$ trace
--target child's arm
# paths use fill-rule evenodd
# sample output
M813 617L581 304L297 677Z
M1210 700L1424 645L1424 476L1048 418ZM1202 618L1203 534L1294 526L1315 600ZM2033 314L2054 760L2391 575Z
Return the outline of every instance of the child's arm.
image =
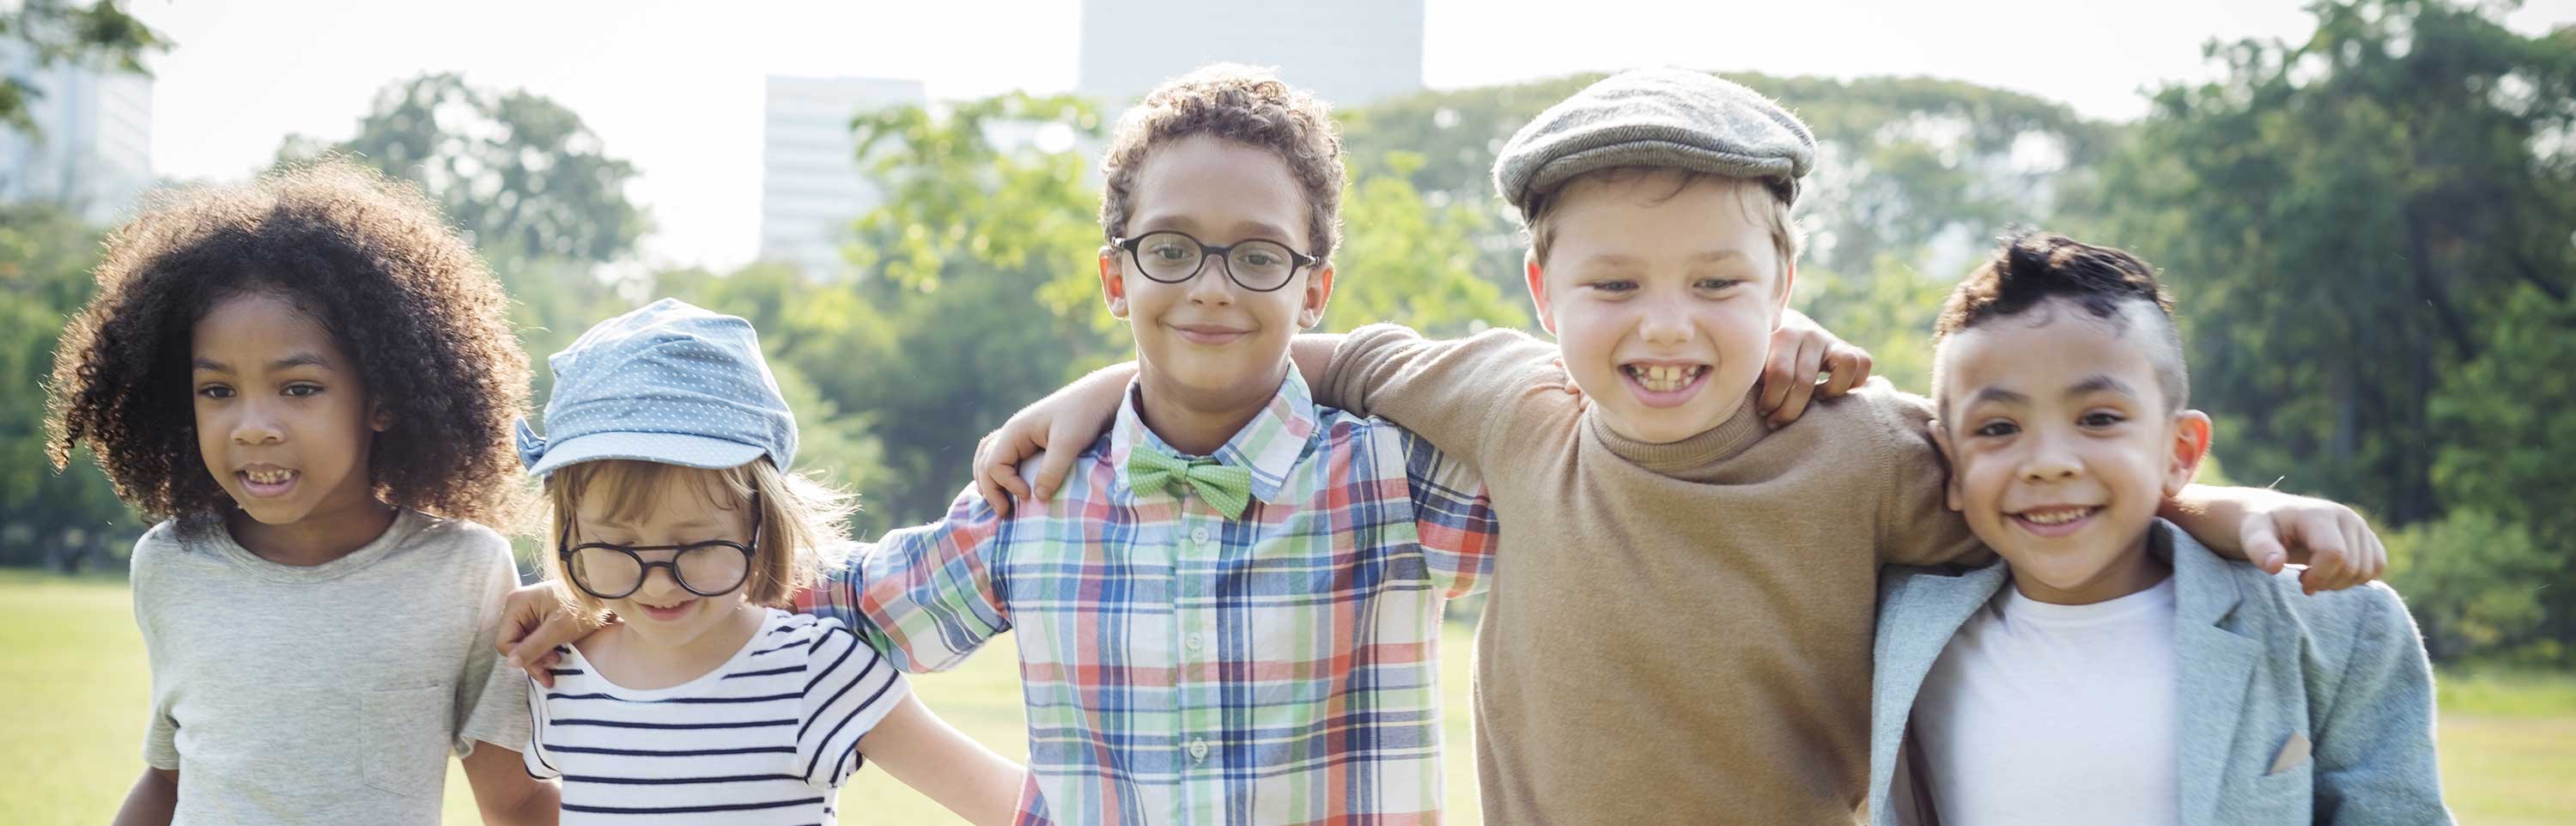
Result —
M2382 585L2317 598L2362 603L2360 615L2350 623L2317 623L2317 634L2350 634L2350 648L2334 674L2310 674L2311 687L2331 685L2331 696L2313 722L2313 821L2338 826L2372 826L2376 824L2449 824L2453 817L2442 802L2434 740L2436 708L2431 671L2417 629L2397 594Z
M168 826L173 819L177 798L178 771L155 768L146 768L129 792L114 820L112 826Z
M841 620L907 672L939 671L955 666L991 637L1011 627L991 569L1005 517L986 506L971 488L960 494L945 521L892 531L817 584L794 595L794 611ZM555 651L595 629L596 625L564 613L559 594L539 584L510 593L506 615L494 640L497 648L543 687L554 683L548 669L559 658Z
M1358 354L1342 352L1351 335L1306 333L1293 339L1289 357L1321 403L1365 415L1377 415L1429 436L1451 453L1472 457L1468 433L1429 433L1474 418L1443 415L1437 410L1371 403L1386 396L1488 390L1506 397L1522 389L1492 367L1547 363L1546 375L1561 374L1553 346L1525 338L1530 348L1482 359L1459 357L1461 349L1493 333L1463 341L1408 341ZM996 511L1008 514L1012 498L1050 499L1080 449L1109 429L1124 391L1139 370L1133 361L1099 369L1019 411L997 430L979 441L974 463L977 490ZM1776 427L1799 418L1812 398L1839 397L1866 380L1873 365L1868 353L1843 341L1793 309L1773 334L1763 376L1760 410ZM1019 474L1019 463L1034 456L1039 462L1035 475L1024 481ZM1496 399L1467 398L1453 406L1488 410Z
M488 826L552 826L558 822L560 806L560 789L556 784L531 777L520 752L489 743L478 743L474 749L460 761L484 823Z
M2310 566L2299 578L2308 593L2349 588L2373 581L2385 571L2387 560L2384 547L2366 520L2346 506L2334 502L2258 488L2194 485L2162 503L2159 514L2223 556L2246 560L2269 572L2278 572L2287 562L2304 562Z
M908 695L859 742L859 752L899 781L977 826L1006 826L1013 821L1026 769L963 734L928 709L916 698Z

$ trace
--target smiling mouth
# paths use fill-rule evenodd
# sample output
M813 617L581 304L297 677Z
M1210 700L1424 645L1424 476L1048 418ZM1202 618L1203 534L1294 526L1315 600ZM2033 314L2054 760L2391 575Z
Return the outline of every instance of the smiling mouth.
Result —
M656 604L639 601L635 603L648 616L657 620L671 620L679 618L698 602L695 597L668 604Z
M268 498L282 495L292 488L301 473L293 470L274 468L260 468L237 471L235 475L245 491L255 497Z
M2059 535L2071 532L2100 512L2101 506L2051 506L2010 514L2011 518L2020 523L2027 529L2042 535Z
M1626 364L1619 368L1630 378L1649 391L1659 393L1676 391L1688 386L1699 379L1708 369L1707 365L1658 365Z

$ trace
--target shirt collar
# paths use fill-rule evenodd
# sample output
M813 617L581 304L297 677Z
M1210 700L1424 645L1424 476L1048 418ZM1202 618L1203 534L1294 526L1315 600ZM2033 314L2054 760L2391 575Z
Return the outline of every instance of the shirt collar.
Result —
M1258 501L1278 503L1290 473L1308 451L1319 429L1320 419L1309 388L1296 368L1289 367L1278 391L1253 418L1214 452L1213 457L1225 465L1247 469L1251 477L1251 495ZM1107 459L1115 469L1119 490L1132 491L1127 472L1127 457L1140 445L1186 457L1143 424L1137 407L1141 384L1131 380L1112 426Z

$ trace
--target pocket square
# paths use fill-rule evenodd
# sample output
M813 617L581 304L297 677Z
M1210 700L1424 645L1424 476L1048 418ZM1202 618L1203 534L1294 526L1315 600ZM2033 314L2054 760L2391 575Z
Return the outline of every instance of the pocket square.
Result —
M2309 758L2311 751L2311 743L2303 733L2294 732L2277 754L2266 774L2277 774L2297 766Z

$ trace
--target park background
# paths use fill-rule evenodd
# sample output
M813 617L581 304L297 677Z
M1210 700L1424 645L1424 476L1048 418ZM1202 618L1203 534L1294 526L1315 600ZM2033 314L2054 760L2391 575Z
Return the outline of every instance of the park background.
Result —
M2132 249L2163 268L2179 298L2200 406L2217 419L2217 477L2344 500L2374 520L2440 672L2442 766L2452 802L2466 824L2576 823L2576 489L2576 249L2576 7L2337 0L2279 6L2271 29L2249 36L2215 17L2192 39L2191 71L2128 77L2125 104L2052 98L2050 81L2195 20L2129 30L2047 3L1960 4L1894 69L1871 44L1909 13L1816 15L1799 26L1722 26L1694 41L1566 23L1587 44L1498 82L1455 67L1338 109L1351 176L1330 330L1395 319L1441 335L1530 323L1515 222L1491 191L1487 169L1503 138L1548 104L1619 66L1673 62L1713 70L1784 101L1817 130L1821 161L1799 211L1809 237L1794 304L1877 356L1878 372L1905 389L1925 389L1930 322L1942 295L2007 225L2041 226ZM370 85L323 125L270 121L259 157L165 183L237 182L273 164L344 154L424 186L507 285L525 348L540 361L592 322L664 294L752 319L803 427L802 464L862 493L861 536L934 517L963 483L973 441L1029 399L1129 351L1096 297L1097 153L1125 98L992 74L930 87L941 95L838 118L877 203L842 224L830 271L732 252L712 238L685 159L692 112L677 98L648 113L668 132L595 130L574 105L514 83L487 84L468 58L372 78L307 65L193 95L172 109L261 106L308 83ZM143 528L84 456L59 473L45 461L42 383L65 317L88 297L103 234L131 205L19 196L0 208L0 639L0 822L104 823L137 772L148 679L122 581L125 550ZM1 0L0 137L40 140L47 66L151 71L171 89L218 55L256 50L242 31L350 30L282 7ZM1015 43L1045 55L1073 37L1069 0L994 9L920 39L883 28L837 34L911 58L907 39L1005 64ZM1008 639L955 672L919 682L935 709L1006 754L1026 753ZM1476 822L1465 713L1472 604L1455 610L1447 654L1453 820ZM1273 33L1241 3L1205 3L1217 19L1118 19L1108 36L1144 42L1178 26L1215 50ZM871 772L843 795L851 823L947 822L926 801ZM603 28L544 33L570 51L621 36L621 8L569 2L526 13L552 23L591 14ZM707 8L713 39L760 31L803 43L789 11ZM422 36L512 25L511 8L420 8ZM1494 30L1482 6L1440 1L1428 17L1434 43ZM1748 60L1726 44L1739 38L1825 56ZM450 778L450 823L474 819L462 778ZM1550 21L1524 7L1517 25L1545 36ZM153 141L192 142L178 116ZM639 165L626 144L667 159Z

